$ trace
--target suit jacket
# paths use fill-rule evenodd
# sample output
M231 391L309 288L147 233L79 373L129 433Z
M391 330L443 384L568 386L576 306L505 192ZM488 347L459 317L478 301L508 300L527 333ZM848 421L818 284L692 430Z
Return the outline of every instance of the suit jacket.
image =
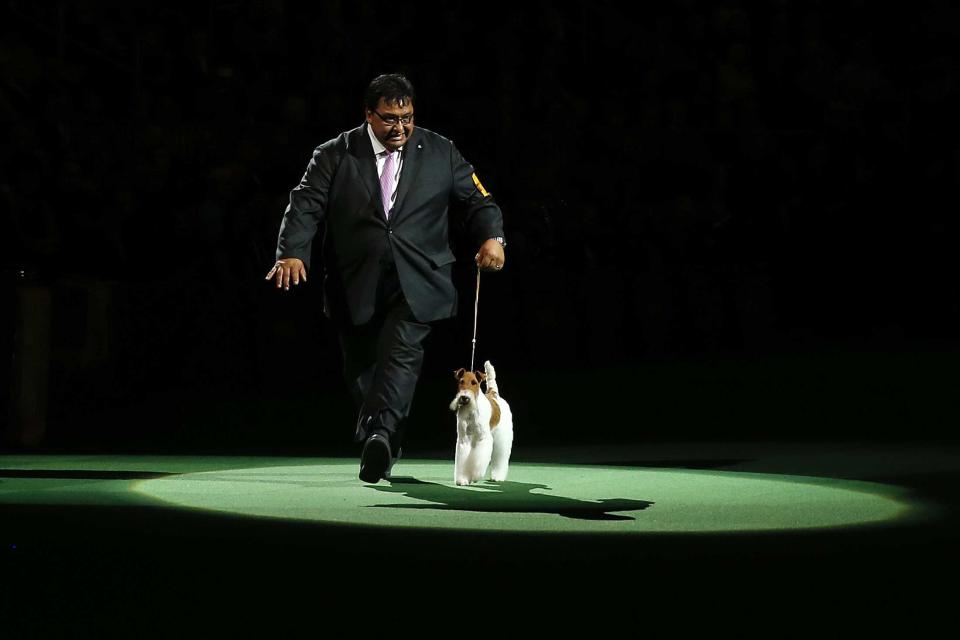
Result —
M455 315L458 297L452 279L452 265L456 259L451 249L449 212L452 203L468 236L478 246L488 239L503 235L502 213L494 200L475 179L473 167L460 155L453 142L427 129L415 127L403 150L403 164L396 197L388 220L384 214L374 153L365 124L344 133L316 148L299 185L292 190L280 229L277 258L300 258L310 270L312 238L323 228L324 308L328 317L344 316L355 326L367 322L374 312L378 282L385 262L394 261L403 293L417 321L428 322Z

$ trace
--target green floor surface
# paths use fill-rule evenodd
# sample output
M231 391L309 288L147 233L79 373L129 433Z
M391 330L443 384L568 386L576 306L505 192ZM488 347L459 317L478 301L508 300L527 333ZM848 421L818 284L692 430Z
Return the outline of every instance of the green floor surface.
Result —
M144 506L192 509L254 517L364 526L449 530L636 535L667 533L749 532L822 529L876 525L924 518L931 513L927 507L907 500L907 492L893 485L830 478L724 471L535 463L513 463L508 482L458 487L452 481L452 461L403 460L395 467L393 480L370 486L357 480L357 463L354 459L312 458L89 456L0 456L0 504Z

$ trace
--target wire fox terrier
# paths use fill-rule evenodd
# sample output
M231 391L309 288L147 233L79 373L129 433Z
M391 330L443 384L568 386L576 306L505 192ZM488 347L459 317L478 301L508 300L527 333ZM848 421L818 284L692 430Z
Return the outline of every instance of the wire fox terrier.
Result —
M494 367L488 360L484 364L485 373L467 371L462 368L454 372L459 384L457 393L449 407L457 413L457 441L455 455L454 481L460 486L477 482L485 478L489 467L491 480L498 482L506 480L513 440L513 422L511 409L506 401L499 395ZM486 393L481 392L480 386L482 381L486 381Z

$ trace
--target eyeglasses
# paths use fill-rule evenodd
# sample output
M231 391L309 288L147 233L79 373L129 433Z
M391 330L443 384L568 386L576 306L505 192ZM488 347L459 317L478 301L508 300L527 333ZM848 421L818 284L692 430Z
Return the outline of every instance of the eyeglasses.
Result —
M410 124L414 118L414 114L405 115L405 116L390 115L384 116L374 109L373 111L386 125L394 126L399 123L406 125Z

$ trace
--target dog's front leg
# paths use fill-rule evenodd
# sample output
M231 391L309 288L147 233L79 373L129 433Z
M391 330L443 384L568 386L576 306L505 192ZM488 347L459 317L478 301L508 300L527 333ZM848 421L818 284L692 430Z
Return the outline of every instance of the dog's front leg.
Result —
M471 478L471 482L480 482L485 478L491 457L492 449L492 439L488 433L482 433L472 450L471 455L471 462L467 466Z
M470 476L468 466L471 459L471 454L472 448L468 439L464 437L458 437L455 453L455 469L454 478L456 485L461 486L470 484Z

